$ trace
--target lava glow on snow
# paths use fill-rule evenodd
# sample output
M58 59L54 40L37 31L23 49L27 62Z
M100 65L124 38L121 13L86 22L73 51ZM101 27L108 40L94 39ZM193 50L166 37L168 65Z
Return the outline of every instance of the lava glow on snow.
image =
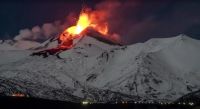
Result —
M92 28L100 33L104 35L108 34L108 26L106 21L100 21L99 17L103 15L105 13L100 12L96 12L91 10L87 8L83 8L80 14L77 22L75 26L72 26L68 28L61 34L59 38L61 42L61 46L65 46L66 47L71 48L72 43L71 45L72 40L78 38L78 37L82 37L81 32L82 32L87 28Z

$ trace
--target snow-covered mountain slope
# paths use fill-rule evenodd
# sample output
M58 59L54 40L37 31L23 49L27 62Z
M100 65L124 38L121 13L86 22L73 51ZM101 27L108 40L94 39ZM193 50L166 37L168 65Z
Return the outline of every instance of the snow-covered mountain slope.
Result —
M63 52L58 55L62 58L61 59L54 56L50 56L46 58L35 56L29 56L30 50L20 50L22 51L14 50L0 51L0 60L5 60L0 63L0 80L5 84L0 84L0 93L6 95L10 95L13 93L18 92L26 94L30 96L52 99L78 101L84 99L89 99L96 102L106 102L118 100L147 101L174 101L184 95L200 89L200 47L200 41L196 40L184 35L180 35L175 37L170 38L152 39L146 42L127 46L116 46L107 44L90 37L85 37L72 49Z
M13 40L0 40L0 48L1 52L3 50L9 51L7 50L24 50L31 49L37 47L42 45L40 43L26 40L21 40L17 41Z
M200 101L200 90L193 92L183 96L176 101L176 103L193 103L190 105L199 105Z

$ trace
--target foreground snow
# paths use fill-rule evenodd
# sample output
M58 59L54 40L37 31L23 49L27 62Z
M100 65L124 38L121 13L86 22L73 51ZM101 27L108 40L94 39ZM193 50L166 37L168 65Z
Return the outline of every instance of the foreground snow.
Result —
M184 95L200 89L200 45L200 41L191 38L183 35L170 38L152 39L144 43L139 43L127 46L116 46L107 44L90 37L86 37L73 49L60 53L61 60L55 56L50 56L46 58L35 56L29 56L34 51L29 48L13 49L1 49L0 52L0 93L4 95L11 95L16 92L25 94L29 96L42 98L62 100L68 100L78 102L84 99L88 99L97 102L107 102L119 100L134 101L167 101L172 102ZM31 44L38 48L43 48L55 45L55 42L48 43L48 41L43 44ZM0 46L13 48L13 46L3 42ZM31 49L35 47L32 45Z

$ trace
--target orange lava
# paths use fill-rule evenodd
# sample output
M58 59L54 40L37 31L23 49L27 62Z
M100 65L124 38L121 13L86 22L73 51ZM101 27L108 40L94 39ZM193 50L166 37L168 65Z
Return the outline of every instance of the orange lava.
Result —
M86 28L90 27L102 34L104 35L108 34L108 26L107 22L103 21L102 22L100 18L99 20L99 17L103 17L103 13L98 12L88 11L87 9L83 9L80 14L79 17L78 21L77 21L76 25L72 26L68 28L61 34L59 38L61 42L60 48L61 47L68 47L68 48L72 47L73 43L72 43L74 39L79 38L77 37L82 37L81 32L83 32Z

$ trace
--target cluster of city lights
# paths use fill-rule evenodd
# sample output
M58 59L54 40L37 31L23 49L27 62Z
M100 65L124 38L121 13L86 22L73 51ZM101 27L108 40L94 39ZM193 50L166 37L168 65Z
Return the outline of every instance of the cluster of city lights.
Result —
M188 105L193 106L195 104L192 102L187 102L189 103L183 102L179 102L178 105Z
M21 93L14 93L10 96L17 97L24 97L25 95Z
M138 101L140 102L135 102L121 101L117 101L113 104L130 104L128 103L132 104L130 103L139 104L152 104L165 105L174 105L178 104L179 105L183 105L188 106L186 105L192 106L196 105L192 102L187 102L189 103L183 102L174 103L172 102L173 103L169 102L152 102L154 101L150 102L144 102ZM82 101L83 106L84 105L93 104L92 102L86 101ZM101 103L96 103L99 104Z

